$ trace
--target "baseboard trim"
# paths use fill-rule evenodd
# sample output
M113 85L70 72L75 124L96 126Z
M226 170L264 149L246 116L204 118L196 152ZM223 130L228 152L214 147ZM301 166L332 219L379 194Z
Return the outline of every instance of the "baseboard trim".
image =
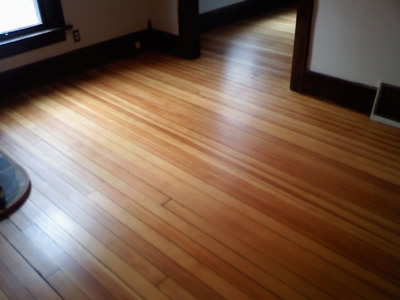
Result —
M235 4L215 10L201 14L200 15L200 25L201 31L205 31L227 24L231 23L239 19L241 19L249 15L250 15L250 9L253 4L254 6L254 1L247 1Z
M150 29L137 32L108 41L84 48L58 56L0 73L0 102L4 103L10 95L25 90L39 86L60 78L81 72L104 64L120 58L129 56L139 52L151 49L157 49L175 55L179 55L181 42L180 37L164 32ZM136 42L141 42L141 49L135 49Z
M377 89L373 87L340 79L310 71L306 71L303 75L301 88L300 92L326 101L332 102L340 106L365 114L369 115L372 109Z
M169 33L157 30L151 30L149 33L150 48L161 51L166 53L175 55L179 55L180 51L180 37L176 35Z
M255 14L264 12L274 8L287 5L291 3L295 3L297 1L289 0L272 0L268 1L258 0L248 0L246 1L235 4L215 10L208 12L200 14L200 27L201 31L205 31L221 26L234 22L241 19L255 15Z

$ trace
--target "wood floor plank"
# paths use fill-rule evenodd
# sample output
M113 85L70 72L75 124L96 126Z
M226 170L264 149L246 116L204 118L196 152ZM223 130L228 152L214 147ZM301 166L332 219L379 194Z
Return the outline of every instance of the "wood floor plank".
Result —
M290 111L284 110L278 112L271 110L271 106L265 108L261 105L255 105L244 99L227 95L194 83L188 79L169 75L164 72L156 71L142 63L140 75L136 72L125 72L131 78L138 78L151 79L157 82L156 88L161 91L165 91L169 94L175 95L182 99L186 96L189 98L185 100L202 106L206 104L213 105L219 110L224 106L230 107L263 120L267 120L279 125L289 127L291 130L303 132L309 135L313 135L319 139L329 143L332 138L338 142L343 141L340 145L341 148L349 149L357 151L364 150L366 155L369 151L374 151L367 157L372 158L374 153L388 157L389 166L394 161L399 161L399 157L393 153L389 153L380 149L371 148L369 144L360 143L357 139L350 139L343 136L341 131L338 131L336 127L329 127L324 123L319 123L320 127L314 126L313 120L302 115L296 114L290 114ZM108 66L112 70L117 71L119 68Z
M50 275L58 271L58 267L50 260L45 257L40 249L37 248L33 243L26 239L23 233L19 231L15 225L11 222L5 219L0 225L0 232L8 241L40 275L46 278Z
M17 211L9 218L12 222L19 230L23 231L34 225L23 213L22 211Z
M172 299L177 300L192 300L196 299L189 293L185 290L178 284L174 281L168 278L159 285L160 289L167 295Z
M199 145L204 149L206 144L211 144L206 149L215 153L215 149L219 149L218 154L219 157L223 156L223 159L232 161L233 157L237 158L233 162L240 165L241 168L249 168L249 166L256 166L251 168L252 173L257 172L257 175L261 175L265 178L267 173L273 174L273 176L268 176L268 181L273 181L280 185L287 183L284 189L292 189L297 187L301 187L301 192L304 196L305 191L311 190L313 194L316 194L327 199L331 199L336 203L340 204L341 207L345 206L347 208L336 212L336 214L343 216L347 214L349 209L357 212L357 214L362 214L369 219L373 219L377 222L381 223L386 226L390 226L393 228L398 228L387 223L385 219L378 218L370 211L363 210L358 206L351 206L353 204L343 200L339 195L328 194L325 190L321 189L315 190L318 188L314 185L306 185L297 178L283 173L278 169L271 169L268 165L264 164L260 165L260 162L233 150L220 144L214 142L199 135L192 131L190 131L190 142ZM175 135L179 132L185 133L179 137L183 137L188 144L188 130L178 126L174 123L165 121L158 118L156 122L158 126L163 122L169 125L163 127L163 129L170 130L173 128ZM374 224L369 222L368 227L368 231L380 230L373 228ZM359 218L358 223L364 227L366 223L363 219ZM141 109L140 114L142 119L146 112ZM280 177L282 180L277 181L276 175L281 173ZM397 240L393 236L388 238L388 240L395 241ZM308 195L308 199L312 201L313 195ZM352 213L351 216L352 222L354 222L355 217ZM379 231L379 235L383 235L387 232ZM260 170L261 165L264 172L260 173L259 168ZM335 211L341 208L339 207L335 207ZM145 120L151 120L151 116ZM129 113L133 113L131 109ZM246 164L242 162L246 160ZM324 203L321 205L329 205ZM373 210L375 213L376 209Z
M246 132L260 137L268 136L282 140L284 142L290 142L296 139L296 146L320 155L321 154L331 157L333 152L337 153L344 160L336 159L336 163L341 163L357 169L366 164L362 162L363 157L360 155L354 155L343 150L339 145L334 147L327 143L322 143L318 140L314 138L310 138L310 134L306 135L300 134L291 128L281 127L269 122L253 118L247 114L241 114L241 112L231 110L225 106L219 106L218 109L207 109L208 114L213 114L214 110L218 112L219 119L223 119L227 126L232 126L236 123L235 127L239 128L238 133L242 130ZM109 85L126 91L130 94L137 94L141 92L135 87L137 84L142 84L146 86L155 86L154 82L146 83L151 80L141 75L139 82L134 80L133 75L127 76L125 74L116 78L116 76L109 76L101 78ZM203 101L196 100L196 96L188 97L191 101L196 101L196 105L191 105L180 100L180 95L175 88L176 96L171 97L167 100L175 102L174 112L178 111L186 115L192 115L192 117L197 117L193 112L204 110L199 108L197 103L206 103ZM375 172L382 169L382 179L397 183L398 173L388 168L384 168L381 164L376 164ZM363 172L377 174L371 169L362 169ZM239 120L245 119L250 125L245 124L241 124ZM157 85L163 85L158 80ZM374 166L369 159L369 165ZM264 133L259 132L264 130Z
M108 294L101 285L94 280L91 276L66 254L47 236L31 221L27 217L22 210L13 215L12 220L15 225L20 229L27 239L37 247L44 250L44 255L54 263L58 265L60 270L55 273L60 272L66 275L56 275L55 280L52 280L52 274L47 278L53 287L65 298L65 287L61 287L58 291L58 283L57 279L61 276L66 282L73 281L73 283L69 284L72 288L71 292L77 295L80 295L80 288L92 299L110 299L112 295L104 296ZM69 295L69 291L67 291L67 295ZM24 225L29 224L29 227ZM73 287L74 284L76 288Z
M62 297L64 299L68 299L72 300L77 299L81 300L85 299L89 299L67 276L61 271L59 270L48 277L47 279L50 283L58 292Z
M106 248L89 234L80 228L78 224L74 223L71 219L55 206L47 199L36 193L32 198L33 203L42 208L45 213L49 216L57 215L57 218L52 218L52 220L58 224L68 224L69 234L86 248L95 257L111 270L124 282L134 289L144 297L149 298L165 299L167 298L152 285L118 257Z
M46 250L45 253L53 262L58 264L63 273L67 275L69 279L73 281L76 286L92 299L113 299L115 295L109 292L100 282L96 280L96 276L92 276L80 265L76 262L68 255L47 235L35 225L34 225L24 230L24 232L28 238L39 246ZM63 290L61 290L59 294L63 295ZM48 282L52 282L50 278Z
M21 283L19 278L14 275L3 262L4 261L0 260L0 289L4 295L6 299L22 299L20 300L29 299L35 299L26 287Z
M367 195L365 189L360 189L357 191L356 187L353 185L354 177L348 173L355 170L341 170L337 168L337 162L330 162L331 165L321 165L315 166L314 161L315 153L310 156L309 154L299 155L298 159L290 163L287 158L285 164L280 158L282 153L287 153L287 157L291 159L296 156L292 151L281 147L276 152L272 149L278 145L275 144L266 144L264 149L260 150L264 152L261 159L259 147L256 152L247 152L249 156L256 157L263 160L268 159L265 163L275 165L275 169L287 169L286 172L304 180L304 169L309 169L309 184L316 184L320 178L330 177L328 181L324 181L323 185L324 189L331 189L331 194L338 194L342 197L351 198L354 200L364 201L368 200L371 204L376 202L377 197L382 198L383 194L386 200L388 197L392 198L393 205L399 205L395 200L398 187L394 185L386 185L384 189L380 187L384 182L376 183L376 178L372 178L360 173L357 174L358 177L365 177L366 180L365 185L370 185L373 189L368 190L371 195ZM246 145L251 144L250 141L251 136L242 134L239 140L237 136L231 135L223 143L228 145L232 145L232 139L241 143L241 140L247 140ZM336 182L342 186L348 185L339 191L333 190L334 184L325 184L328 182ZM143 107L142 101L129 97L129 102L134 101L139 105ZM174 115L174 111L170 111L162 117L170 118ZM381 211L386 208L375 205L373 211ZM394 209L389 209L384 213L392 214L398 211L395 207ZM210 136L213 140L221 141L221 136ZM233 146L229 148L239 148L238 143ZM208 135L211 133L203 131L200 133ZM256 140L251 142L259 144L261 141ZM222 132L227 132L232 131L232 129L227 129ZM389 193L388 188L393 189L393 193ZM311 175L314 173L320 174L321 176ZM244 148L248 151L248 146ZM300 147L297 151L302 151ZM351 195L347 194L351 190ZM397 215L392 217L396 219ZM205 127L209 125L203 124ZM252 137L253 141L256 138ZM315 170L310 170L315 167ZM218 125L220 128L222 125ZM292 166L296 166L294 169Z
M188 270L203 281L216 290L223 296L227 298L236 297L243 299L250 299L248 296L212 271L197 261L194 257L190 256L181 249L176 246L170 241L165 238L159 233L141 221L100 193L95 193L90 196L91 200L117 218L127 226L140 232L141 236L149 240L160 249L164 249L164 252L178 263Z
M71 211L70 216L80 222L80 224L87 228L85 225L87 217L78 211L69 209L67 210ZM142 201L141 203L146 203L145 207L154 213L156 209L161 207L156 204L152 205L153 201L145 202ZM161 280L160 275L156 274L152 274L152 282L156 283ZM149 269L149 266L146 267L143 262L137 261L133 263L137 269L140 265L144 265L143 269ZM65 200L63 202L61 195L56 198L61 198L60 204L58 204L62 207L66 207ZM258 287L254 286L251 290L259 290L260 293L267 293L264 291ZM103 242L103 244L107 245L108 241L101 237L97 237ZM118 245L118 241L114 241L111 249L115 249L115 246ZM114 250L120 257L124 257L123 252L120 251L118 252ZM89 227L93 232L93 228L97 228L101 225L94 225ZM263 284L264 277L260 277L259 284ZM243 278L239 280L243 285L247 278ZM226 260L231 264L236 265L233 260ZM213 266L218 264L218 261L212 261ZM231 274L235 274L235 270L232 270L227 273ZM129 260L133 260L132 255L129 255ZM226 259L222 253L220 255L221 258ZM170 233L165 236L171 237L171 233ZM40 184L39 183L37 178L36 185ZM200 250L197 250L197 254L201 252ZM156 273L154 270L149 273ZM248 285L253 285L250 281ZM94 233L96 237L99 234ZM169 219L164 220L168 222L170 218ZM192 235L189 232L188 236ZM150 271L146 270L148 274ZM272 295L268 296L272 298ZM235 275L240 277L240 275ZM252 275L251 273L250 271L250 275ZM119 246L122 247L123 245ZM160 214L155 214L158 215Z
M53 193L50 192L52 188L46 185L41 185L43 184L39 178L33 173L31 173L35 183L36 188L42 189L43 192L47 192L50 196L62 200L60 201L65 201L61 195L53 192ZM190 276L181 274L176 272L176 267L173 269L164 269L167 273L171 273L171 276L175 277L176 275L180 281L185 282L191 287L194 283L186 280L190 280ZM67 194L74 198L74 201L81 201L80 197L70 189L65 190L61 189ZM196 292L204 295L204 293L211 294L203 288L199 290L201 284L197 283L197 286L192 289L197 291ZM54 181L55 177L51 175L51 183L59 188L61 187L59 182ZM163 266L167 267L169 265L165 260L160 262ZM147 249L143 252L147 255L153 253ZM28 161L25 163L34 168L35 166L30 163L32 162ZM15 154L18 155L18 149L12 149ZM94 209L89 207L89 212L93 213ZM136 239L134 246L136 246L138 241ZM48 171L44 170L45 174L48 174ZM101 216L101 219L104 220L104 216ZM153 261L155 258L153 255L152 257ZM85 221L81 224L85 225ZM121 230L119 228L118 234ZM100 187L104 188L104 185ZM108 188L106 187L105 192ZM215 295L212 297L215 298Z
M52 203L68 215L74 221L79 222L80 226L84 229L114 253L124 260L129 265L153 284L157 285L167 277L156 268L147 260L131 248L122 240L118 239L116 235L112 234L107 228L103 226L95 219L91 217L82 210L83 207L86 211L96 209L92 206L86 205L84 203L78 208L75 203L83 200L86 198L70 188L69 192L76 201L72 201L70 200L61 193L56 191L39 177L33 174L32 178L35 183L35 188L42 192L46 192L51 195Z
M33 269L8 242L3 236L0 236L0 248L1 258L3 262L14 275L14 276L18 278L34 297L38 299L60 299L59 295L55 292L49 284Z
M34 221L39 227L42 230L49 236L75 259L77 260L80 265L88 270L90 274L109 290L113 298L139 299L140 297L137 293L132 290L124 283L119 280L117 276L109 272L108 269L89 254L87 253L85 249L59 229L56 225L35 206L29 202L27 202L22 209L25 213L29 217L34 215Z
M181 149L189 149L191 153L192 152L196 151L196 157L204 157L204 153L197 151L197 149L193 149L193 147L189 147L188 145L188 141L186 140L185 139L185 143L181 142L179 143L175 143L175 145ZM219 161L215 159L212 161L214 165L220 165ZM131 119L125 119L130 121L129 123L133 125L133 124L137 125L135 124L138 122L132 121L132 117ZM242 173L240 175L241 179L245 178L249 175ZM96 105L96 109L100 109L101 104L97 103ZM163 140L167 140L168 136L163 137L161 134L161 138L163 138ZM147 130L147 131L151 130L152 134L156 130L152 130L152 128L148 129ZM341 211L340 215L342 215L346 213L345 211ZM397 249L394 251L390 253L398 254L397 253ZM287 188L292 188L293 190L293 186L287 185ZM335 220L335 224L341 221L339 220ZM268 189L269 193L271 189L271 187L270 186ZM397 240L391 238L395 243L396 241ZM108 108L108 111L112 111L112 109ZM104 110L103 114L108 114ZM255 179L252 179L252 183L254 183ZM368 231L373 230L370 228L368 228ZM304 186L302 192L304 195ZM361 209L357 209L358 213ZM353 228L353 230L358 230L355 228ZM379 243L374 243L375 245ZM357 234L360 236L360 233ZM135 131L139 131L139 128L138 130ZM237 174L237 171L233 171L236 172ZM166 148L168 147L163 147Z
M86 122L85 122L84 124L90 124ZM183 175L186 176L187 178L187 175ZM394 265L393 268L395 269ZM176 173L176 171L173 172ZM380 266L379 264L378 266ZM132 145L131 144L131 146L132 146ZM385 268L386 268L386 267L385 266ZM394 273L393 272L393 274L394 274Z

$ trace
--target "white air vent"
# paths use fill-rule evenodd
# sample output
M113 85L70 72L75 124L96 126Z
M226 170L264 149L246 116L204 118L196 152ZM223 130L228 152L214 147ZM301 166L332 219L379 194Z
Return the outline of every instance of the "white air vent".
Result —
M395 86L383 83L380 84L374 103L372 111L370 117L371 120L383 123L395 127L400 128L400 88Z

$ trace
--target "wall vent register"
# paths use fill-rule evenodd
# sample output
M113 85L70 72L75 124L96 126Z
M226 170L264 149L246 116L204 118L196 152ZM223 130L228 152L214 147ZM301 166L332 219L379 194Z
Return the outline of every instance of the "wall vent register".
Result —
M379 122L399 128L400 128L400 87L398 87L384 83L380 83L379 89L378 89L373 108L371 114L370 119Z

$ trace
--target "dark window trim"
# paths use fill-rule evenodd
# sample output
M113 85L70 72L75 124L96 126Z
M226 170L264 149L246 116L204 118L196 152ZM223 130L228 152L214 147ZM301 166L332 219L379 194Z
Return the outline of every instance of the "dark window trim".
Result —
M15 39L16 38L36 32L44 29L46 27L42 24L34 26L10 32L2 34L0 34L0 42L2 42Z
M65 31L72 28L72 26L66 26L65 23L60 0L38 0L39 9L43 24L12 32L6 34L0 35L0 59L8 57L59 42L66 40Z

